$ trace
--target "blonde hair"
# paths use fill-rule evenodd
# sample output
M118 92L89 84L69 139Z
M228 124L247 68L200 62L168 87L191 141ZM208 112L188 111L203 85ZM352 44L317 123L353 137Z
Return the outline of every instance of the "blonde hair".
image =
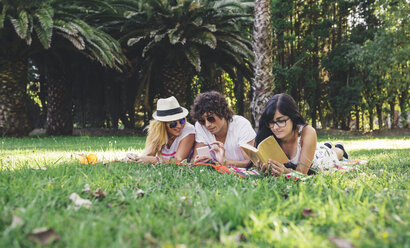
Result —
M168 135L166 127L166 123L161 121L155 120L151 120L148 127L145 129L148 130L148 134L146 140L146 145L144 151L144 155L149 156L160 156L162 148L168 143Z

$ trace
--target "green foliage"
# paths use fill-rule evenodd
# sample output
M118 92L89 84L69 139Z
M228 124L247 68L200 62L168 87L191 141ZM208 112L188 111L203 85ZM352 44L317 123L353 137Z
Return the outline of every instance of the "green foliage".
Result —
M3 44L0 49L0 56L17 56L9 51L25 51L24 56L32 55L38 52L39 48L32 44L32 36L35 30L38 40L44 49L48 49L52 46L56 48L65 46L54 36L69 40L74 46L74 48L85 51L87 55L103 64L115 68L119 68L118 66L125 63L125 59L122 53L119 43L110 36L97 28L89 25L85 20L89 13L94 13L102 6L107 6L101 1L95 1L75 0L70 2L59 0L52 0L48 1L5 1L0 4L2 11L0 17L0 40ZM23 47L21 43L17 41L15 37L9 37L7 38L17 42L5 42L4 37L9 34L10 29L8 20L19 38L25 40L29 48ZM53 44L53 40L59 41Z
M283 178L266 178L244 179L231 175L224 175L205 167L189 168L171 164L158 166L117 163L83 165L73 152L94 153L107 162L116 157L122 158L126 152L141 150L144 145L144 138L134 137L85 137L2 139L0 145L0 247L35 245L26 236L37 227L52 227L62 238L54 243L52 247L149 246L161 247L179 245L209 247L331 247L330 235L348 240L356 247L384 247L408 244L409 197L408 166L410 162L410 147L405 137L382 138L331 136L323 135L318 140L342 140L353 158L367 159L369 163L365 166L359 166L358 171L347 173L334 173L317 175L303 182L289 181ZM74 192L92 201L92 208L75 210L69 195ZM81 190L89 183L91 193L101 188L106 194L106 198L98 199ZM25 223L20 226L10 227L13 215L19 216ZM313 213L303 215L305 209L311 209ZM140 188L145 192L143 197L137 193Z
M179 0L175 1L118 1L114 0L110 2L114 7L123 4L119 12L125 19L122 27L123 35L120 40L124 44L126 43L135 54L141 54L147 64L152 63L150 74L157 75L162 73L161 69L165 64L180 65L186 65L185 71L193 74L217 75L214 68L221 68L230 74L235 72L234 68L241 71L250 80L252 69L251 65L253 56L251 48L250 37L251 17L249 13L249 1L196 1L192 0L186 1ZM153 80L155 77L145 77Z

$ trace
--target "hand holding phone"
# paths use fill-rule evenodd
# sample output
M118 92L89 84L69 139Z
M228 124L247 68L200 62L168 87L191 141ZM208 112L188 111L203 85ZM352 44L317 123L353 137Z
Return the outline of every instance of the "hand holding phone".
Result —
M198 156L204 157L203 156L211 157L210 151L209 147L205 146L197 148L196 148Z

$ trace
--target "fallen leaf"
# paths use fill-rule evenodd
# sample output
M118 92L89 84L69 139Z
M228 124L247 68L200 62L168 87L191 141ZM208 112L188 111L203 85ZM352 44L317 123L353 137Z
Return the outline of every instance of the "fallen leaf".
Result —
M89 184L85 184L84 189L83 187L82 192L83 192L87 193L90 192L90 185Z
M78 194L74 193L72 193L69 198L71 200L74 202L76 209L81 208L79 207L84 207L88 209L90 208L92 204L90 200L81 198Z
M89 154L87 157L88 163L90 164L94 164L98 162L98 159L96 155L94 154Z
M328 238L330 239L329 240L335 244L337 248L354 248L354 246L349 240L338 237L332 236Z
M302 212L302 215L306 217L312 216L313 218L315 215L312 209L308 208L304 208Z
M81 156L80 157L80 163L83 164L94 164L98 162L98 159L96 155L94 154L87 154L89 155L75 153L75 155Z
M236 243L241 242L245 240L245 238L243 234L239 233L240 234L226 235L224 234L220 236L220 239L221 243L226 244Z
M397 221L402 224L405 224L401 218L397 215L396 214L392 214L392 217Z
M145 193L142 189L138 189L136 193L136 196L137 198L141 196L141 198L144 197Z
M24 221L18 216L17 215L13 215L12 218L12 222L10 228L14 228L17 227L22 226L24 225Z
M96 198L101 198L99 199L105 198L106 194L105 192L100 189L98 189L92 193L91 192L91 196L95 197Z
M48 245L55 241L59 240L60 239L60 235L56 233L53 229L49 228L39 228L34 230L29 234L26 236L32 241L38 243L42 245Z
M144 234L144 238L150 243L152 244L156 244L157 242L157 240L151 235L152 234L148 232Z

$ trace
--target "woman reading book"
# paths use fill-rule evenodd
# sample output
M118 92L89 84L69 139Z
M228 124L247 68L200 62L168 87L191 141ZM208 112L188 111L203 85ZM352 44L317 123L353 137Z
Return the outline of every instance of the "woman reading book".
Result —
M194 163L198 164L205 163L215 162L223 165L239 167L247 167L250 161L249 157L240 148L240 144L249 144L253 146L256 134L248 120L241 116L237 115L233 115L233 111L229 107L225 98L219 93L214 91L199 94L195 100L191 110L191 115L197 122L195 123L196 137L196 143L195 148L210 147L210 155L198 155L197 149L194 149Z
M188 110L180 106L176 98L172 96L164 99L159 99L157 103L157 110L153 115L154 120L151 120L148 128L148 132L144 154L141 156L131 153L127 154L127 159L135 161L139 163L149 163L154 164L162 162L167 162L172 159L179 161L187 159L193 148L195 136L195 129L193 125L187 122L186 117L188 114Z
M284 94L275 94L269 101L259 121L259 129L256 138L257 145L269 136L273 135L288 158L290 162L285 164L275 161L269 160L266 164L259 163L255 166L260 170L266 174L277 175L289 173L291 168L305 174L309 174L313 173L313 169L326 170L337 165L340 165L339 161L343 155L346 159L348 156L344 149L343 145L337 144L332 148L330 143L322 145L317 145L317 135L314 128L306 124L300 113L298 112L296 103L290 95Z

